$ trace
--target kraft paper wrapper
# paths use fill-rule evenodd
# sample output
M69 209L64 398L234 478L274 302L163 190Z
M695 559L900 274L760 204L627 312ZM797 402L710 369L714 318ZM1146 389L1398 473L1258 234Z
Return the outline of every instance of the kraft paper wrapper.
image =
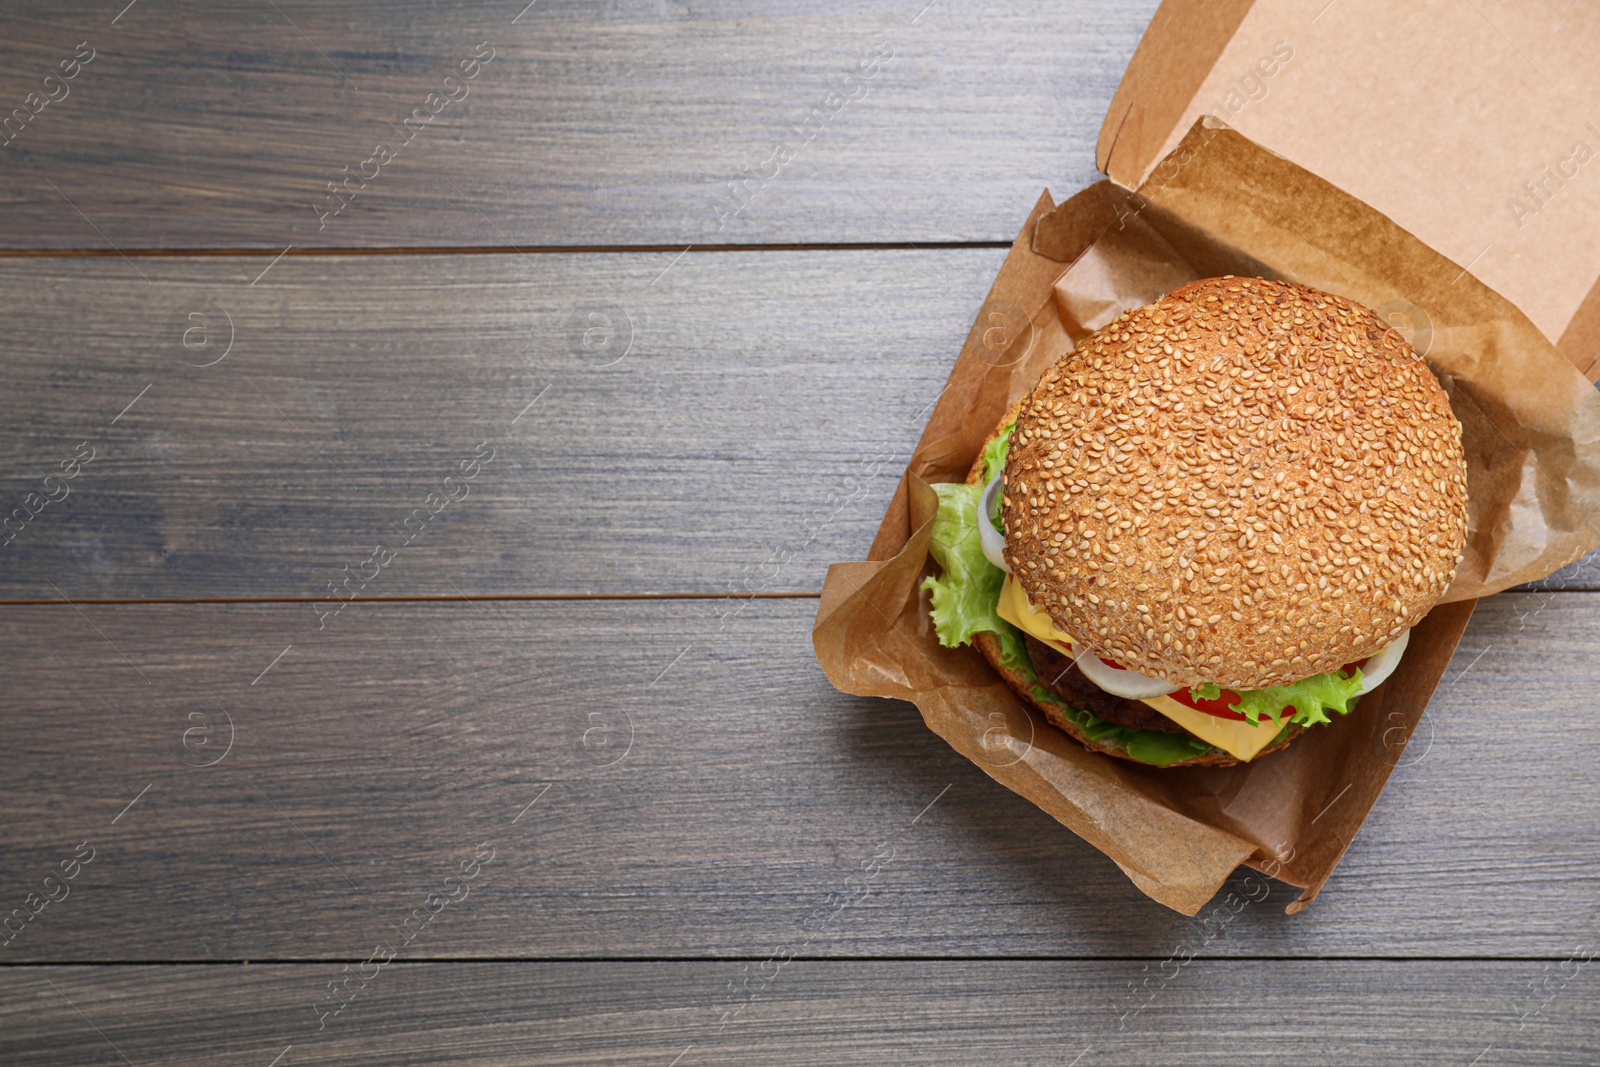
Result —
M930 728L996 780L1031 801L1111 858L1145 894L1185 914L1195 914L1242 863L1306 889L1288 909L1296 912L1316 896L1366 817L1417 724L1480 596L1547 575L1600 543L1600 395L1516 307L1368 206L1229 130L1196 126L1135 194L1103 181L1055 208L1047 192L1039 199L994 284L889 507L866 562L835 564L827 574L813 635L818 659L833 684L849 693L912 700ZM1077 337L1189 280L1228 273L1265 275L1336 292L1376 308L1407 329L1447 389L1463 426L1469 474L1470 530L1465 559L1446 598L1415 628L1406 657L1393 676L1346 717L1304 733L1284 751L1232 768L1151 768L1086 750L1016 697L974 648L943 649L933 631L921 579L936 570L926 551L937 500L930 483L961 480L1004 412Z

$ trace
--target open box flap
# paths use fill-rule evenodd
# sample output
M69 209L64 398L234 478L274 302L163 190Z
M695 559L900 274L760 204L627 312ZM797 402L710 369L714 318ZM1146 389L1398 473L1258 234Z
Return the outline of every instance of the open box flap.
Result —
M1226 3L1166 0L1137 48L1103 125L1097 152L1099 165L1118 185L1137 189L1202 114L1212 114L1257 144L1295 163L1372 206L1511 301L1592 381L1600 377L1600 100L1600 4L1551 0L1389 3L1382 0L1232 0Z

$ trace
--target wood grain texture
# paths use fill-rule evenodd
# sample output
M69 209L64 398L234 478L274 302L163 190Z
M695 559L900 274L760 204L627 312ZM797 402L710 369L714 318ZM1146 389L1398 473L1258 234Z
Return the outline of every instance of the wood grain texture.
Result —
M861 556L1004 252L999 248L706 252L705 245L1007 243L1042 185L1068 194L1091 180L1098 122L1156 0L772 6L721 1L468 3L73 2L0 13L0 119L87 40L95 58L0 151L0 250L95 250L103 256L0 258L7 323L0 419L0 599L52 603L0 605L7 765L0 800L0 1062L301 1064L1272 1063L1593 1064L1600 1055L1591 958L1600 939L1600 741L1571 726L1589 712L1600 565L1586 559L1532 591L1485 601L1385 795L1318 902L1289 919L1294 890L1238 876L1198 922L1145 900L1107 860L945 747L905 704L852 699L827 686L808 640L824 565ZM344 205L326 185L361 169L381 140L393 153ZM501 249L490 255L305 255L306 249ZM428 99L478 55L464 100ZM254 257L119 255L182 249L259 250ZM519 253L510 249L637 246L669 252ZM83 604L87 599L198 598L212 603ZM780 144L793 153L773 178L758 175ZM378 945L394 959L365 981Z
M1130 1014L1128 985L1146 976L1134 961L794 961L775 971L740 961L558 964L389 964L363 984L352 979L349 1004L321 1030L313 1000L342 975L337 966L17 968L0 974L0 1055L11 1065L156 1063L305 1064L621 1065L695 1067L717 1064L1114 1064L1118 1065L1340 1063L1590 1067L1600 1050L1594 969L1561 962L1411 961L1196 961L1171 970L1146 1011ZM1546 980L1556 993L1548 1003L1529 996L1526 985Z
M227 257L137 260L99 259L0 260L0 294L14 308L0 412L0 515L13 517L0 546L0 599L817 592L827 563L862 557L1004 253L984 250L502 256L290 256L277 263ZM463 489L458 468L487 440L496 457ZM58 477L85 441L94 458L67 482ZM368 563L380 542L398 554L391 564ZM427 498L468 492L434 514Z
M149 285L119 259L0 261L0 288L25 306L7 343L7 389L0 396L0 515L22 506L85 440L95 457L0 553L0 598L325 596L335 582L340 596L687 592L818 591L828 562L862 557L1004 253L1003 250L492 256L286 257L252 285L267 262L238 258L141 260ZM458 468L486 440L496 456L464 490ZM429 517L428 494L470 494ZM364 564L380 541L399 553L391 565Z
M1570 591L1590 591L1600 589L1600 549L1541 580L1528 584L1525 589L1556 593Z
M8 248L435 247L975 240L1011 242L1018 220L1046 184L1068 194L1095 179L1094 144L1102 117L1156 0L1079 0L1071 5L826 2L781 7L746 2L541 0L537 5L443 3L139 3L110 25L118 7L82 1L8 9L0 20L0 113L19 105L85 40L96 52L59 102L45 105L1 152L0 245ZM475 52L494 56L468 81L458 77ZM318 217L349 196L349 206L332 219ZM335 201L326 185L353 179ZM393 159L377 162L377 144L389 146Z
M801 943L810 955L1056 955L1165 957L1194 938L1194 924L1140 896L1110 862L948 749L906 704L846 697L827 685L808 648L814 600L357 604L320 632L309 604L14 606L0 609L11 768L0 785L8 825L0 882L9 911L82 841L96 852L62 901L48 905L1 951L8 960L86 961L364 959L375 939L393 938L433 891L458 897L409 941L407 959L764 955ZM1318 902L1293 919L1281 911L1297 893L1282 885L1204 945L1204 955L1562 956L1575 942L1599 940L1600 740L1578 729L1600 677L1591 649L1600 596L1568 593L1549 600L1513 594L1483 602L1430 711L1386 792ZM465 891L448 882L484 843L496 856Z

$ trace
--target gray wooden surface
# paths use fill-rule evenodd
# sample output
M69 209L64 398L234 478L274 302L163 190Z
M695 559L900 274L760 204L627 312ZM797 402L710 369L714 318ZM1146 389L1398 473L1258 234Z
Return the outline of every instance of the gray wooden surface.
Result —
M1600 565L1588 560L1534 589L1483 601L1404 762L1321 898L1291 919L1291 888L1234 878L1207 926L1145 900L1110 862L956 755L903 704L842 696L820 675L808 639L825 564L861 556L997 266L1042 185L1064 196L1091 179L1098 122L1154 4L1075 0L1063 5L626 3L119 3L15 7L0 14L0 116L87 40L95 56L0 152L1 513L65 487L0 549L1 911L24 906L50 870L73 866L69 889L0 946L0 1064L588 1063L1286 1063L1593 1064L1600 1056L1592 956L1600 939L1600 746L1583 728L1595 688ZM352 170L482 42L495 55L339 215L317 221L326 182ZM735 213L726 183L753 169L880 44L894 55Z
M60 2L7 16L0 100L18 102L84 39L97 51L59 103L49 104L14 142L0 214L0 246L15 248L192 248L562 246L1009 240L1042 185L1076 189L1095 178L1093 149L1101 118L1155 4L1149 0L1076 0L1060 5L903 0L876 4L546 0L486 5L233 0L221 4L143 0L110 26L119 4ZM327 185L351 176L349 206L333 218ZM476 53L493 53L471 80L442 81ZM364 165L380 142L394 150L391 162ZM776 172L775 145L787 144L789 161ZM727 187L756 174L736 202Z
M12 769L0 785L14 878L51 866L61 848L87 840L97 853L64 902L48 907L6 951L11 959L93 961L115 954L135 960L349 959L410 912L484 840L499 853L476 890L410 950L412 958L763 956L847 897L864 864L874 867L870 897L841 914L812 952L864 956L1158 956L1191 924L1141 896L1111 862L951 751L906 704L842 696L826 683L809 650L812 598L355 604L320 631L311 604L13 606L0 610L7 692L31 694L25 712L13 716ZM1392 783L1322 897L1301 916L1282 914L1297 892L1284 885L1206 953L1231 956L1546 957L1600 934L1599 739L1579 729L1600 680L1589 632L1600 618L1600 594L1513 595L1484 602ZM455 564L439 553L417 563L450 576Z
M0 599L82 598L322 596L381 541L405 540L405 520L441 482L485 440L496 452L461 500L442 509L404 553L361 589L366 595L818 591L827 562L862 557L1005 251L1000 249L903 251L647 254L287 257L251 286L267 259L141 259L147 285L120 258L0 260L0 300L28 303L8 342L7 390L0 394L0 483L18 501L86 439L97 451L64 500L51 504L0 553ZM424 545L463 564L449 575L406 558ZM780 572L760 566L782 548L791 559Z
M349 1004L321 1029L313 998L344 975L337 966L26 968L0 973L0 1024L11 1034L8 1063L17 1065L153 1063L306 1064L631 1065L657 1067L747 1063L1137 1065L1417 1064L1444 1067L1586 1067L1594 1063L1593 963L1563 984L1580 961L1566 962L1570 950L1553 962L1425 961L1137 961L814 961L709 961L413 965L398 961L349 981ZM1136 1001L1127 988L1154 975L1148 993ZM1555 991L1531 996L1529 982Z

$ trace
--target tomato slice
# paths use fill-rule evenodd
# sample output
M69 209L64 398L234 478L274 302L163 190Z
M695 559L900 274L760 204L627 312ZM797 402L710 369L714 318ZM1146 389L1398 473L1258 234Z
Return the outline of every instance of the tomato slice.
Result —
M1168 695L1171 699L1184 706L1220 718L1236 721L1248 721L1242 713L1233 710L1233 706L1242 699L1237 691L1223 690L1218 698L1199 700L1193 699L1188 688L1182 688ZM1364 658L1345 665L1340 671L1348 673L1365 665L1369 661ZM1294 711L1293 705L1287 705L1283 711L1292 715Z
M1171 699L1184 706L1219 718L1237 721L1247 721L1245 716L1241 713L1234 711L1232 705L1237 704L1241 698L1238 692L1230 690L1223 690L1218 698L1198 700L1194 699L1187 688L1182 688L1168 695Z

